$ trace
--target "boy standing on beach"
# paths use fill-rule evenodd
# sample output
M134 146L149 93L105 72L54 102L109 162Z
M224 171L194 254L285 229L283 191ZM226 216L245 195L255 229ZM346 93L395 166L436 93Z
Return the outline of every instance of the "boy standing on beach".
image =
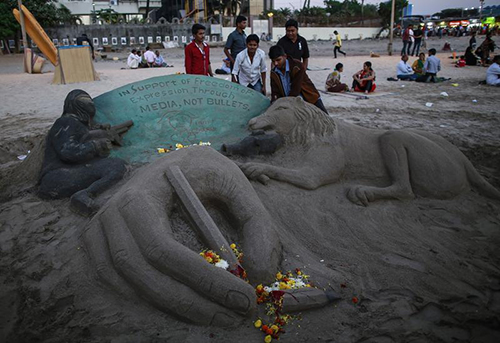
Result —
M186 46L185 51L185 62L186 74L193 74L200 75L213 76L210 60L210 50L208 45L205 41L205 27L200 24L194 24L192 28L192 32L194 39L191 43Z
M263 50L259 49L259 37L255 34L251 34L246 39L247 48L237 55L232 72L232 81L253 89L265 95L266 91L265 83L267 68L265 64L265 54Z

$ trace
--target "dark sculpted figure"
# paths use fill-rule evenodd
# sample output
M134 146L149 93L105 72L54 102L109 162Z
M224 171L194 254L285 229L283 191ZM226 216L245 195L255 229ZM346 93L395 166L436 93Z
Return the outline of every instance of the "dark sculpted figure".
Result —
M113 134L107 134L110 125L93 125L92 120L95 114L95 108L92 98L83 90L73 90L67 96L64 103L64 110L62 115L54 124L47 135L45 153L40 179L39 195L44 198L50 198L57 199L71 197L70 208L81 215L90 215L97 211L98 207L93 198L117 182L121 180L126 170L125 161L115 158L107 158L112 146ZM94 128L106 130L90 130Z

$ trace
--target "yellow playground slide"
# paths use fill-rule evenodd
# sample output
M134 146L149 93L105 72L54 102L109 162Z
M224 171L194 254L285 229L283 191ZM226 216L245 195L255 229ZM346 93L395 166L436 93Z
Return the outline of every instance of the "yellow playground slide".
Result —
M57 63L57 50L50 38L48 36L32 14L24 5L21 6L24 17L25 25L27 33L30 37L35 43L48 60L55 66ZM18 9L14 9L13 13L18 22L20 23L20 14Z

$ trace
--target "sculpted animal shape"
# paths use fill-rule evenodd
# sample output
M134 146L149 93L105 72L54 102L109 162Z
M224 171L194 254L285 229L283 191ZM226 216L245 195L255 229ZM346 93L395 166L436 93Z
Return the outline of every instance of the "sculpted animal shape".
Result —
M281 247L274 226L273 221L248 180L238 167L230 160L210 147L191 147L171 153L140 169L101 209L91 221L83 234L85 248L101 282L126 299L138 295L160 310L174 314L182 319L205 325L231 326L243 319L242 315L250 315L256 307L255 290L250 284L227 271L207 263L199 253L188 248L175 239L171 221L175 203L179 203L178 196L165 174L168 168L175 166L180 168L191 187L204 206L214 208L223 218L233 232L232 237L238 237L238 244L244 252L243 266L247 272L251 283L269 282L273 280L281 259ZM216 251L218 247L207 247Z
M252 162L241 164L240 167L249 179L262 180L263 176L279 181L287 182L299 187L312 190L321 186L342 181L352 184L355 179L357 184L348 186L347 198L354 203L366 206L371 202L382 199L410 199L418 196L444 199L456 196L474 187L482 194L491 198L500 199L500 192L487 182L476 170L468 159L453 145L443 138L433 134L416 130L383 130L362 128L327 116L315 107L297 97L279 99L263 114L250 120L249 125L250 130L272 130L279 134L285 143L280 156L279 149L273 162L293 161L294 166L288 167Z

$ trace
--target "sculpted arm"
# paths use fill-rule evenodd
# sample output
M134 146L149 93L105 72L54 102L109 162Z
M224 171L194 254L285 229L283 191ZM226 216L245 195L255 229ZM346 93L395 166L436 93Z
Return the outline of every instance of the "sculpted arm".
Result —
M326 153L332 153L326 149L320 149L308 158L302 161L303 166L295 168L288 168L253 162L241 164L239 166L247 177L252 180L257 180L263 175L275 180L289 183L304 189L313 190L323 185L337 181L340 177L343 169L338 167L343 165L343 162L337 164L332 157L325 158Z

